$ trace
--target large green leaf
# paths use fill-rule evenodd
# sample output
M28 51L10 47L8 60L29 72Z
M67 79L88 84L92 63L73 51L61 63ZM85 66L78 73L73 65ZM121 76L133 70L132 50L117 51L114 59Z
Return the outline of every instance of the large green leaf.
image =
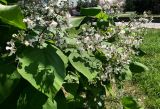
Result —
M4 22L8 24L12 25L21 29L25 29L26 27L24 22L23 21L23 16L20 9L17 5L14 5L8 6L0 4L0 19Z
M121 100L122 106L123 104L124 109L140 109L140 108L137 103L133 98L134 97L128 96L130 97L123 97Z
M34 48L28 48L25 50L24 51L19 59L19 66L18 71L24 79L25 79L37 89L49 97L56 96L54 95L58 92L62 85L63 81L65 77L65 66L61 58L58 56L57 51L58 50L53 47L48 45L47 48L42 49Z
M62 51L56 47L52 46L56 49L56 52L62 60L65 66L66 69L68 65L68 57L65 55L64 55Z
M7 4L7 1L5 0L0 0L0 2L5 3L3 4Z
M123 79L128 80L132 80L132 73L129 67L129 65L126 65L122 72L124 73L124 77L126 77Z
M5 48L6 44L6 42L10 41L12 37L13 34L17 32L17 28L7 24L3 23L0 21L0 46L1 48Z
M86 17L71 17L69 20L69 24L73 27L78 27L84 19Z
M84 30L80 29L77 29L73 27L74 28L70 28L66 29L67 32L69 36L69 38L76 38L78 35L79 34Z
M18 84L20 79L20 75L16 72L16 67L14 67L14 65L3 63L5 62L0 61L0 104L9 96L16 87Z
M87 80L93 80L91 79L95 78L98 73L99 72L95 69L91 67L93 66L90 66L88 62L86 60L82 59L80 55L77 53L71 53L69 57L69 60L72 65L75 69L81 73L87 78L89 79ZM93 64L95 63L93 62L92 62Z
M100 7L90 7L88 8L81 8L80 13L80 15L87 16L95 16L101 12L102 8Z
M143 71L148 71L149 69L147 66L139 62L134 62L130 64L130 68L131 72L138 73L145 72Z
M96 18L100 19L98 20L108 21L109 16L105 13L104 12L100 12L100 13L96 15Z
M78 88L79 88L78 84L74 83L66 83L62 85L64 86L63 90L59 91L56 96L55 99L57 103L57 108L60 109L82 109L84 101L83 99L80 99L79 94Z
M57 109L56 102L54 102L56 101L52 102L52 99L46 97L48 96L46 96L32 87L33 86L28 86L28 87L24 89L24 90L21 94L18 100L17 107L17 109Z

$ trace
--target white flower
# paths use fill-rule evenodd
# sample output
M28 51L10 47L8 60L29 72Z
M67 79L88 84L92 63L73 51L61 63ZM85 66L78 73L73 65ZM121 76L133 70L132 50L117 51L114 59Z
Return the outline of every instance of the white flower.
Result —
M105 45L102 45L101 48L104 49L108 46Z
M50 27L55 27L59 24L57 22L53 21L52 22L50 25Z
M121 34L125 34L125 30L121 30L120 33Z
M99 0L99 5L101 6L105 5L105 0Z
M42 18L38 16L36 19L36 20L40 20L38 21L42 20Z
M10 51L9 56L11 56L11 55L16 53L16 48L15 48L12 46L6 46L6 50L9 50Z
M14 48L12 47L6 46L6 50L12 50Z
M54 12L55 11L51 8L49 8L49 15L52 15Z
M53 21L52 22L47 29L52 32L54 31L58 24L57 22Z
M45 10L48 10L50 8L47 6L46 5Z
M99 34L95 34L96 41L98 41L101 36Z
M12 37L16 38L17 36L17 34L13 34Z
M26 41L23 43L27 46L29 46L31 44L27 41Z
M26 18L22 20L24 21L22 22L27 23L32 21L28 18Z
M37 25L33 22L35 21L30 20L32 19L27 18L22 20L24 21L22 22L27 23L29 29L30 28L31 29L35 27Z
M68 21L70 17L71 19L71 14L68 12L67 11L66 16L66 17Z
M92 50L96 50L95 49L93 45L89 45L88 48Z
M101 101L100 103L99 101L98 104L101 108L102 104Z
M87 36L88 37L84 38L84 43L88 43L89 40L90 42L90 38Z
M59 8L64 8L62 7L66 4L64 3L68 0L58 0L57 5Z
M113 4L118 1L116 0L107 0L110 4Z

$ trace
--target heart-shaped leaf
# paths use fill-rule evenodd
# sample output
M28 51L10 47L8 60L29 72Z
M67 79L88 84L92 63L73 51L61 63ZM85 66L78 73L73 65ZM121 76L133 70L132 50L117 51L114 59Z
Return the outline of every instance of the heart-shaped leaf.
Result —
M92 68L86 60L82 59L80 55L77 53L71 53L69 57L69 60L72 65L75 69L81 73L87 78L89 79L87 80L91 80L96 77L98 73L97 69ZM95 63L93 62L92 62L93 64Z
M5 3L3 4L7 4L7 1L5 0L0 0L0 2Z
M8 24L12 25L21 29L25 29L26 27L24 22L23 21L23 16L20 9L17 5L12 5L8 6L0 4L0 19L4 22Z
M20 79L20 75L16 72L16 68L15 66L11 64L7 64L1 61L0 64L0 103L2 103L11 93L16 87L18 84Z
M53 46L49 46L48 44L47 48L42 49L34 48L27 48L22 54L19 59L19 66L18 71L23 78L25 79L38 90L40 91L49 97L53 97L58 92L62 85L63 81L65 77L65 66L62 60L58 55L56 52L57 52L57 48L56 50Z
M140 109L140 108L137 103L133 98L134 97L129 96L127 97L123 97L121 100L122 106L123 104L124 109Z
M71 27L78 27L84 19L86 17L71 17L69 20L69 25L70 23Z
M130 68L131 72L138 73L145 72L143 71L148 71L149 69L147 66L139 62L134 62L130 64Z
M28 88L27 86L21 94L18 100L17 107L17 109L57 109L56 102L54 102L56 101L52 102L52 99L46 97L48 96L46 96L32 87L33 86L28 86Z

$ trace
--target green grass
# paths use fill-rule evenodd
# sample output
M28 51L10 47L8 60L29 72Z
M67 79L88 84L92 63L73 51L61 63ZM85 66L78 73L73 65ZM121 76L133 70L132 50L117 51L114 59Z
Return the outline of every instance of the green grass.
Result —
M138 86L142 91L144 96L148 96L147 97L144 101L145 109L160 109L160 28L159 30L153 29L149 29L147 34L144 38L144 41L141 47L141 49L147 54L142 57L140 57L136 58L136 60L148 66L149 69L150 70L142 73L135 73L133 77L133 79L136 84L136 87L138 84Z

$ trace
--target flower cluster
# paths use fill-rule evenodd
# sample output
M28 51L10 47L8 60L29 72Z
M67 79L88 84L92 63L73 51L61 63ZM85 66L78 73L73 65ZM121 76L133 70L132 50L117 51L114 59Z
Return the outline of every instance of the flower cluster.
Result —
M68 27L68 21L65 19L68 19L68 1L66 0L56 0L58 1L52 0L44 0L36 1L32 2L31 0L23 0L19 2L20 5L23 10L23 13L25 17L23 20L23 22L25 22L27 26L27 30L25 31L19 31L19 33L13 36L17 36L13 38L20 41L21 43L26 45L27 46L33 46L31 47L37 46L37 42L42 47L46 40L62 39L59 37L63 37L63 30ZM58 40L57 43L61 43L63 42Z
M12 40L8 42L7 43L6 50L9 50L10 51L9 56L12 56L10 55L15 54L16 51L15 42L16 41Z
M122 72L126 65L129 65L132 59L132 56L136 54L137 52L133 49L139 48L139 47L142 42L143 36L142 38L144 29L139 27L136 22L131 22L124 25L114 26L112 25L108 26L108 30L104 33L100 30L95 29L94 26L90 25L81 25L82 31L78 36L76 40L77 44L77 49L81 51L79 52L85 51L89 51L93 52L93 53L97 51L97 50L101 52L105 57L106 62L104 66L104 70L103 73L100 74L101 79L104 81L105 81L112 77L113 74L119 74Z
M123 8L125 4L125 0L99 0L99 5L103 7L104 10L108 13L112 14L119 13L123 11Z
M139 23L147 22L146 19L140 18L140 19L132 21L128 23L119 23L116 27L113 23L105 27L108 29L103 30L95 28L95 25L89 24L85 24L80 26L81 32L74 38L76 49L81 52L88 51L93 53L97 52L101 52L101 54L105 56L105 62L106 62L103 66L104 71L99 74L100 78L104 81L108 80L112 74L117 74L121 73L125 66L131 62L131 56L137 53L132 48L138 48L142 41L142 33L143 29L139 28ZM69 4L67 0L57 0L56 2L53 0L43 0L31 2L30 0L24 1L19 2L24 10L25 19L23 20L27 25L27 31L21 31L17 34L13 34L13 38L21 42L26 46L33 46L31 47L37 46L37 42L40 47L45 47L45 41L51 41L59 48L63 51L65 51L65 48L69 47L71 41L67 41L70 36L68 34L66 30L71 26L69 23L70 14L68 11ZM104 2L100 1L99 5L102 5L105 14L107 10L113 9L110 7L113 5L108 2ZM11 55L16 52L15 44L7 43L13 46L7 46L6 49L10 51L12 47ZM106 8L106 6L110 6L109 8Z

